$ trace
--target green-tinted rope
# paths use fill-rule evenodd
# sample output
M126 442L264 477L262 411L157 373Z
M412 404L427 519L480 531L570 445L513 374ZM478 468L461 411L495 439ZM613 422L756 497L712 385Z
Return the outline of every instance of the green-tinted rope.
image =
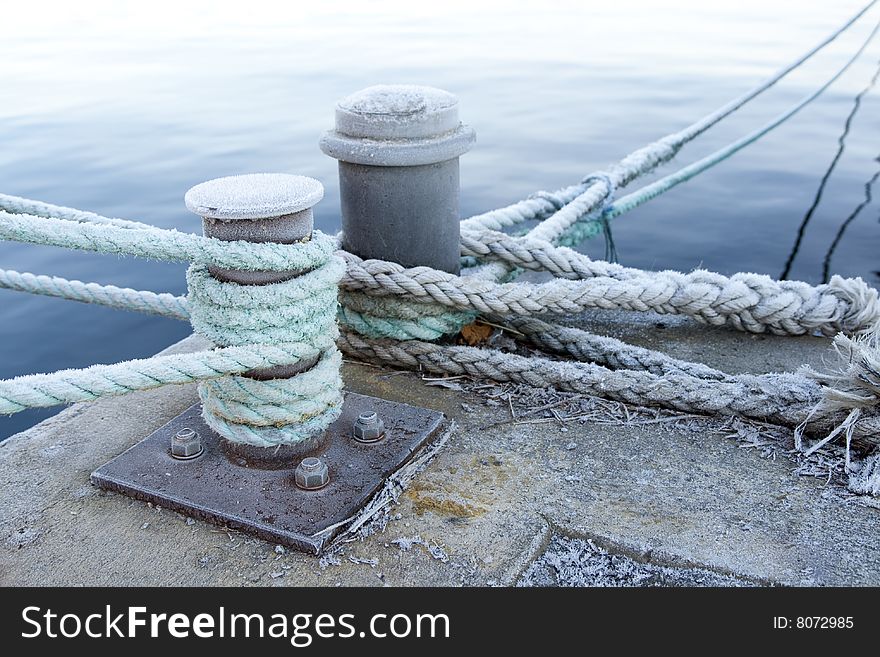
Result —
M877 23L861 46L845 65L840 69L818 89L784 112L760 128L703 158L685 167L611 203L604 211L595 212L587 216L572 227L559 244L571 246L576 245L583 236L591 236L601 231L601 222L610 220L631 211L729 158L742 149L761 139L816 99L846 72L865 50L880 29L880 23ZM587 228L592 223L593 229Z

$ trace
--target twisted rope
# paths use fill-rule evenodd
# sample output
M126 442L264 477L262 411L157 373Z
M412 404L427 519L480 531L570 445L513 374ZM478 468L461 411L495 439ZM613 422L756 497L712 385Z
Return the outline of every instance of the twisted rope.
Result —
M318 239L296 244L256 243L240 241L222 241L218 239L152 227L133 229L114 225L55 218L49 221L41 217L0 211L0 239L118 255L128 255L174 262L193 262L231 269L271 271L304 271L310 268L311 263L328 258L337 247L335 241Z
M340 323L365 336L391 338L403 340L413 339L434 340L448 334L456 334L462 327L476 320L476 313L451 311L437 304L413 304L400 299L373 297L357 292L343 291L340 296L338 319Z
M522 383L535 387L551 387L643 406L655 406L687 413L734 415L794 427L802 427L809 421L811 430L828 432L846 420L847 413L824 406L825 390L817 381L802 375L787 373L729 376L722 380L712 380L680 373L667 372L661 375L643 370L613 370L591 363L553 361L533 356L528 358L499 351L458 346L447 346L421 341L395 341L365 338L347 330L341 334L338 344L343 353L364 361L445 375L465 375L502 382ZM852 424L851 433L872 445L880 444L880 416L872 410ZM875 408L880 399L874 397Z
M230 441L263 447L294 444L310 439L340 416L342 403L341 357L333 342L338 333L336 319L338 283L346 266L341 258L330 255L335 244L333 238L315 232L313 239L321 248L315 252L328 254L314 258L307 263L310 271L300 276L269 285L247 286L214 279L203 264L192 264L187 272L188 294L187 305L194 330L220 346L259 343L324 343L318 362L306 371L287 378L260 380L239 376L199 383L203 418L209 426Z
M31 215L44 218L61 219L77 222L116 226L121 228L154 230L154 226L144 223L122 219L105 217L95 213L68 207L50 204L45 202L0 193L0 210L13 214Z
M555 277L576 280L605 276L622 280L635 277L643 273L639 270L604 261L595 261L583 254L566 247L557 247L545 240L540 240L533 237L514 237L501 232L485 230L462 232L461 237L462 254L475 257L485 261L497 260L512 268L551 272Z
M90 303L120 309L131 310L183 320L187 320L189 316L185 298L166 293L157 293L94 283L84 283L79 281L0 269L0 288L8 289Z
M301 276L285 281L268 285L252 286L220 281L212 277L204 265L191 265L187 272L188 293L187 302L191 322L195 331L221 346L266 342L309 342L332 331L336 313L337 284L343 274L345 265L342 258L328 257L321 266Z
M595 335L580 329L548 323L535 318L499 318L493 318L520 334L529 342L543 351L569 357L581 362L592 362L616 370L623 369L642 370L661 376L669 374L684 374L694 377L713 380L729 380L729 375L706 365L673 358L659 352L631 345L610 337Z
M321 347L330 346L330 342L313 345L301 344L247 345L183 354L159 356L109 365L95 365L87 368L62 370L49 374L33 374L0 381L0 414L14 413L30 408L93 400L106 396L114 396L140 390L147 390L171 384L182 384L240 374L250 370L297 363L315 357Z
M295 444L314 438L340 416L342 402L341 355L335 345L329 345L320 357L318 363L305 372L284 379L257 380L242 376L232 376L200 382L198 392L203 406L202 415L208 425L229 441L264 447Z
M544 247L520 248L514 237L487 243L487 252L529 269L545 269L574 280L539 284L499 285L422 268L406 270L397 264L363 260L343 253L350 269L343 279L345 306L339 309L339 321L370 337L392 337L398 339L435 339L473 321L476 313L533 315L547 312L568 313L590 308L615 308L689 315L710 325L730 325L747 332L798 335L817 330L829 336L841 331L858 334L872 329L880 314L877 292L860 279L833 277L829 283L815 287L796 281L776 282L764 275L742 274L727 277L698 270L689 274L662 272L656 274L599 261L571 251L555 249L549 253ZM0 270L0 287L54 296L181 319L189 319L189 306L182 297ZM302 334L291 337L284 324L300 312L286 307L275 309L248 301L249 285L238 300L242 309L251 307L236 320L242 343L258 341L266 330L270 338L285 341L305 339L317 332L316 325L301 325ZM200 331L215 341L222 341L215 327L225 323L223 294L211 296L196 320ZM327 300L301 299L291 290L286 291L288 305L298 300L320 314ZM194 294L207 294L204 287L214 285L202 268L194 268L189 275L205 282ZM368 296L357 289L373 295L397 295L417 302L413 305L389 296ZM560 286L584 279L584 286ZM443 307L457 308L443 313Z
M375 296L401 296L420 303L438 303L457 310L472 310L482 313L528 315L548 313L575 313L594 308L651 311L666 314L683 314L715 326L730 324L739 330L760 333L768 330L776 334L798 335L818 330L827 335L833 335L840 331L858 333L871 330L880 319L880 304L877 292L859 278L846 279L836 276L828 284L815 287L799 281L775 281L765 275L739 274L729 277L701 270L686 274L668 271L648 274L641 272L623 280L602 276L577 281L558 279L545 283L499 284L473 277L461 277L424 267L405 268L399 264L373 260L365 261L352 254L342 253L347 262L347 273L341 284L345 289L362 291Z

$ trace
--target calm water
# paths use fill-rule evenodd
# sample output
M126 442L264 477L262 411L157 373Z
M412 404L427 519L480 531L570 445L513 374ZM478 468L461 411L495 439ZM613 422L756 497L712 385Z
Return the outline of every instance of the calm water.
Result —
M348 3L305 10L288 3L22 3L5 8L0 51L0 191L197 232L200 223L182 205L188 187L215 176L261 171L284 171L311 175L325 182L327 197L316 209L316 225L327 232L339 226L335 162L322 155L316 145L320 133L331 125L335 100L367 85L388 82L431 84L459 94L463 119L477 129L478 145L462 161L462 213L467 215L502 205L542 188L555 189L696 118L745 90L810 46L854 12L864 0L827 2L636 2L542 3L541 8L512 10L509 3L445 3L445 14L429 11L436 3ZM615 222L614 235L622 263L638 267L691 269L700 266L727 273L746 270L781 275L799 228L834 157L855 97L877 70L880 46L877 42L826 95L772 135L712 171ZM0 378L149 355L188 334L183 323L0 290ZM820 282L826 253L842 223L865 199L865 186L880 167L880 98L869 92L851 122L844 149L805 230L789 277ZM183 294L184 267L0 242L0 267ZM707 153L773 117L830 76L862 40L880 11L780 86L682 152L663 172ZM831 262L831 271L878 283L878 206L875 201L849 223ZM0 418L0 438L23 429L54 411L41 411ZM594 240L584 251L602 257L603 243Z

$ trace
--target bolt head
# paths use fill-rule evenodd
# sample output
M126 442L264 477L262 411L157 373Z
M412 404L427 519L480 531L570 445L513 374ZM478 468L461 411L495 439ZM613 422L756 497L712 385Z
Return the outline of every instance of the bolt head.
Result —
M375 424L378 420L378 414L374 411L367 411L358 415L357 422L364 424Z
M304 490L316 490L322 488L328 484L330 480L328 466L323 460L315 457L309 457L302 460L295 470L295 482L298 487Z
M385 432L385 428L383 420L379 417L375 411L367 411L359 415L353 426L353 434L356 441L363 442L376 442L384 436Z
M300 464L303 470L307 472L315 472L319 470L323 464L320 458L313 457L308 457L303 459Z
M201 454L203 450L199 434L191 428L186 427L178 431L172 439L171 448L171 455L175 458L181 460L186 460L195 458Z

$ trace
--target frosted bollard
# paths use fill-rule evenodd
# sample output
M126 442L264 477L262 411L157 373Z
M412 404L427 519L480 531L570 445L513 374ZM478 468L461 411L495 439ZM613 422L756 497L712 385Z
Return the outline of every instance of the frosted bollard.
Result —
M238 240L261 243L269 242L292 244L311 238L314 225L312 207L323 198L324 190L320 182L310 177L286 174L249 174L215 179L196 185L185 194L185 202L188 209L202 218L204 235L225 241ZM289 459L311 452L323 441L323 436L318 435L300 445L288 445L268 449L224 440L224 449L251 462L258 462L268 458L266 465L286 463ZM218 280L243 285L264 285L289 280L306 272L288 271L256 271L234 270L208 266L209 273ZM316 364L318 356L294 364L249 371L246 376L259 380L288 378L311 368Z
M212 180L190 189L185 198L187 208L202 217L206 236L228 242L230 257L217 267L196 260L187 271L189 315L194 331L218 346L302 344L307 350L291 349L291 353L319 353L318 358L199 382L199 401L91 474L96 485L221 525L253 533L258 538L317 554L340 532L350 530L352 520L384 486L388 477L446 429L441 412L348 391L344 393L340 367L342 358L334 342L336 334L338 283L346 268L332 237L313 230L312 206L322 198L323 186L315 179L284 174L257 174ZM275 243L265 251L282 255L280 271L257 270L242 241Z
M339 101L335 113L335 128L324 135L319 144L323 152L338 160L344 249L363 258L387 260L407 266L426 266L457 274L460 268L459 225L459 156L470 149L475 140L474 130L459 121L457 97L445 91L427 86L381 85L367 88Z

